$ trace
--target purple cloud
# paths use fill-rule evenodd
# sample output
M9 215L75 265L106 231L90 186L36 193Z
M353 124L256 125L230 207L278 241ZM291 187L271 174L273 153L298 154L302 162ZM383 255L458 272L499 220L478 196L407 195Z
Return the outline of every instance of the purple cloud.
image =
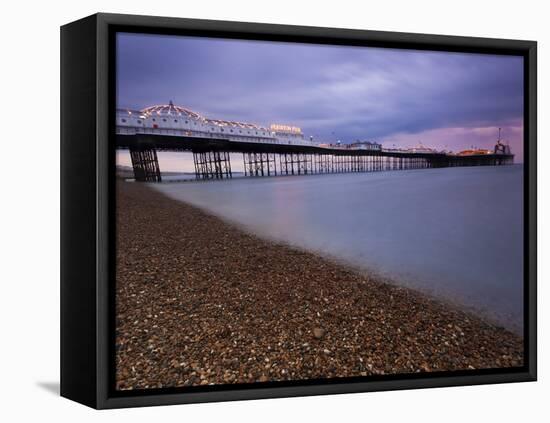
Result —
M302 127L305 134L319 140L351 142L357 139L379 140L386 145L404 146L418 143L456 151L474 146L486 149L494 144L500 126L518 159L522 160L523 132L523 61L522 57L356 47L350 47L151 35L119 34L117 42L117 102L119 107L142 108L153 104L166 103L170 100L210 117L246 121L263 124L286 123Z

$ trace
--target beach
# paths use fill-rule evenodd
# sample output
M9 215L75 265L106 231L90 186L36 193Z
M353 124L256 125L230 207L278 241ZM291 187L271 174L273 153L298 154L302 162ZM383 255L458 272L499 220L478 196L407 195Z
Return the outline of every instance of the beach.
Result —
M117 185L116 342L116 385L120 390L279 381L459 370L470 370L521 366L523 362L523 340L520 336L450 304L408 288L396 286L378 278L308 251L257 236L188 204L170 198L146 185L118 180Z

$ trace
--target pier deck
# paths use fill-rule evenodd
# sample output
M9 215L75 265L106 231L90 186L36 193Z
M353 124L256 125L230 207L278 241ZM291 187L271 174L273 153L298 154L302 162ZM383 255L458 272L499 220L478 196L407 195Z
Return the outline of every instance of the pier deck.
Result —
M251 142L240 142L221 139L148 134L124 135L118 134L116 138L116 149L129 149L136 181L144 182L160 182L162 178L157 156L157 151L192 152L194 157L195 175L197 179L224 179L233 177L229 153L242 153L246 176L304 175L309 174L363 172L451 167L460 166L491 166L512 164L514 155L499 153L491 154L457 155L441 153L410 152L358 149L339 147L320 147L308 145L282 144Z

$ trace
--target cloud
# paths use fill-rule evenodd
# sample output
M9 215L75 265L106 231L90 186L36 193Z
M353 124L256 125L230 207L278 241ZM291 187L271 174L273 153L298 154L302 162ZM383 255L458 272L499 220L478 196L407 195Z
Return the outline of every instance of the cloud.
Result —
M246 121L265 125L274 122L301 126L307 136L313 135L317 139L351 141L358 139L392 140L395 144L422 138L439 146L451 144L454 150L470 147L473 135L477 143L494 143L496 135L493 128L506 127L515 147L522 146L522 134L515 129L523 126L523 61L522 57L319 45L149 35L123 34L118 37L117 77L118 106L140 108L153 104L166 103L170 100L210 117ZM455 136L458 130L463 136Z

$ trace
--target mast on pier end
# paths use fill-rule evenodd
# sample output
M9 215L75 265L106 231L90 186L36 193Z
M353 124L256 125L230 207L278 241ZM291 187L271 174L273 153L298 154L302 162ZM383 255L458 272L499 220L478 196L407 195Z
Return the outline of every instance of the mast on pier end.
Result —
M494 148L494 153L496 154L500 154L511 155L511 149L507 142L507 144L502 143L501 136L501 128L499 128L499 134L497 142Z

